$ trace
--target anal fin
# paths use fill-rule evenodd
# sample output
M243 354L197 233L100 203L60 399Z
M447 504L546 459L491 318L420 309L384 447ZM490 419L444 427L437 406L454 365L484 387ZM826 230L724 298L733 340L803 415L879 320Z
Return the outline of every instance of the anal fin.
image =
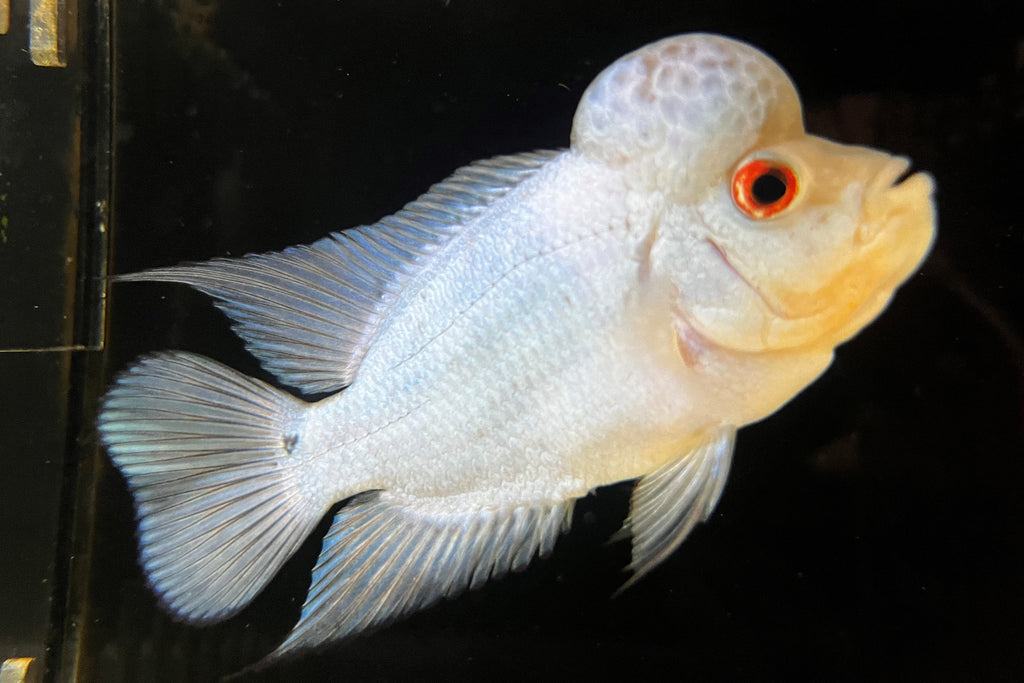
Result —
M719 500L728 474L735 441L736 429L730 425L717 430L695 448L638 481L632 495L630 516L626 523L632 535L632 561L629 568L633 573L621 588L620 592L632 585L674 552L698 523L708 518Z
M463 513L425 514L412 507L390 503L381 492L369 492L354 498L338 513L324 541L300 620L283 643L257 666L265 665L288 655L365 631L417 610L512 571L523 570L535 555L549 555L559 534L569 525L573 501L544 502L509 508L474 510Z

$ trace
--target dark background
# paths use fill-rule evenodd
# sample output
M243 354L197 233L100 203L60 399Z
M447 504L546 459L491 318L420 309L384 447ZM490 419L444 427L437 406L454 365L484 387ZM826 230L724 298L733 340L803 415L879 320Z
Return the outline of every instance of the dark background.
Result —
M1024 126L1024 29L1017 3L972 3L943 16L937 5L872 2L314 2L114 1L114 166L111 222L112 272L281 248L388 215L463 163L497 154L566 146L575 105L589 81L614 59L650 41L685 31L712 31L744 39L774 56L799 85L810 131L907 155L938 181L939 239L930 258L877 322L840 350L830 372L769 420L741 431L730 481L715 515L654 573L618 598L609 597L623 580L629 544L605 544L627 513L628 487L611 487L578 503L572 532L531 569L371 635L240 680L590 679L1015 681L1024 678L1024 501L1024 370L1021 197ZM167 348L195 350L267 379L206 298L180 286L126 283L111 288L106 356L90 365L82 419L64 489L68 508L94 512L82 537L65 542L88 550L71 570L58 551L71 599L52 611L64 664L50 663L51 677L67 678L71 658L82 681L207 680L236 671L270 651L296 620L320 541L314 537L250 609L222 625L201 629L178 624L158 608L136 564L130 497L87 428L100 385L140 353Z

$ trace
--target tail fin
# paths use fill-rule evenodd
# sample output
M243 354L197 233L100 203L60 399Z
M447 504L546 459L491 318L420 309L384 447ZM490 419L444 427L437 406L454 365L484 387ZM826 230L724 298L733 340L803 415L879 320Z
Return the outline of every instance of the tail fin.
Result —
M297 460L292 454L300 435L307 404L256 379L250 378L218 363L190 353L170 352L144 358L120 376L104 401L98 427L112 460L126 478L134 497L138 520L141 562L154 589L175 615L202 623L226 618L243 608L264 587L315 526L327 506L304 495Z

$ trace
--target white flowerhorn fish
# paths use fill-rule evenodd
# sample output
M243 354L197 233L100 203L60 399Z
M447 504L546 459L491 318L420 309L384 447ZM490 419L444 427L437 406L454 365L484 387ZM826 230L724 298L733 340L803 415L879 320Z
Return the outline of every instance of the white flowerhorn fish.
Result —
M903 180L909 162L878 151L836 144L804 133L798 93L779 66L746 43L698 33L658 41L616 61L588 87L576 112L570 149L499 157L466 166L391 217L280 252L164 268L118 278L186 283L214 297L250 350L280 382L305 393L334 392L311 403L203 357L173 350L144 357L118 377L104 402L98 427L111 457L130 485L137 509L142 564L155 591L174 615L199 623L225 619L250 603L333 505L345 500L326 536L299 622L271 658L346 637L463 591L548 553L569 521L574 500L603 485L637 478L627 527L632 535L632 582L663 560L714 507L725 482L737 428L771 414L828 368L834 348L874 319L926 255L934 234L931 179L919 172Z

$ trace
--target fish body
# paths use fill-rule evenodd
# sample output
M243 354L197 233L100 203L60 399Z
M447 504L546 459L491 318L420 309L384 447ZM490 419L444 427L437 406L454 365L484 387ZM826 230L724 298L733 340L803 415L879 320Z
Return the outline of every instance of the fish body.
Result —
M192 353L166 352L143 358L119 376L103 403L98 430L136 499L142 564L154 589L173 614L201 623L227 618L253 599L334 503L345 501L326 536L299 623L270 659L361 632L546 555L569 522L573 500L602 485L636 478L629 521L635 580L663 560L713 508L724 485L737 428L771 414L829 367L834 348L872 320L925 256L934 234L930 178L920 173L901 180L909 164L881 152L831 143L803 132L799 98L782 69L751 46L719 36L695 34L665 39L620 59L594 80L576 112L570 149L499 157L465 167L393 216L281 252L157 269L120 279L183 282L211 295L253 352L282 384L328 397L310 402Z
M512 210L485 214L422 282L414 284L363 358L357 376L345 392L324 400L310 431L336 441L342 434L356 441L343 462L324 459L324 468L342 467L348 476L325 469L322 480L346 483L331 493L335 501L368 489L381 489L385 497L426 499L443 510L454 497L485 507L544 497L555 501L578 497L600 484L637 477L665 462L690 435L717 423L718 418L692 403L700 396L699 376L682 370L672 350L666 298L635 287L643 262L645 232L631 226L650 225L654 210L646 206L629 210L621 203L627 189L601 165L571 154L556 156L506 199ZM598 191L603 200L580 202L579 183ZM416 444L417 457L409 457L409 444ZM328 444L309 445L314 450L330 449Z

